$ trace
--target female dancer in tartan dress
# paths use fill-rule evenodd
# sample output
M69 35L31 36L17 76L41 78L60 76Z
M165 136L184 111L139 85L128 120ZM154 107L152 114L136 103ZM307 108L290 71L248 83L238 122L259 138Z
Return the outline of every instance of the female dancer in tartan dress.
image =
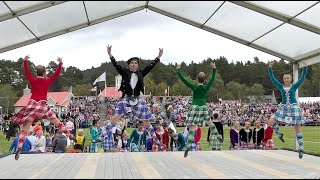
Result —
M296 83L292 84L292 75L289 73L284 74L283 77L284 84L280 83L275 77L272 70L273 62L269 62L268 73L271 80L274 85L279 89L281 93L282 101L278 109L275 114L271 116L270 120L270 124L281 141L284 142L283 133L280 132L278 122L283 122L287 124L293 124L296 132L296 138L298 142L299 146L298 151L300 160L303 156L304 149L303 144L303 139L301 127L301 124L304 123L304 118L298 105L296 97L296 90L300 87L304 80L306 76L307 72L307 67L305 63L303 63L302 74L300 78Z
M205 82L205 74L204 72L200 72L197 76L197 84L194 84L186 80L182 74L180 69L181 65L179 63L177 66L177 73L182 82L192 90L192 101L191 110L189 114L188 115L187 123L186 123L190 128L189 132L188 133L188 139L185 152L183 157L187 157L190 150L190 146L194 139L194 135L196 127L197 128L198 124L202 125L204 120L208 123L209 127L212 131L217 131L217 129L212 127L215 126L210 119L210 116L207 109L206 101L206 97L210 89L214 83L214 81L216 73L216 68L215 63L211 63L210 65L212 69L212 72L210 81L206 85L202 84ZM222 141L222 138L219 140Z
M152 144L152 151L155 152L163 151L167 151L169 144L169 135L167 129L163 128L163 126L161 125L159 120L158 120L155 125L157 129L155 132L156 135L163 147L163 149L159 149L159 146L156 144L152 142L153 146Z
M260 120L256 120L255 123L256 126L253 131L253 139L254 149L261 149L263 148L262 143L263 138L264 140L264 135L265 131L263 127L262 128Z
M146 150L146 136L147 132L143 127L143 122L141 121L139 121L138 126L138 128L135 128L132 132L130 136L130 138L128 142L128 146L130 147L130 151L133 152L145 152Z
M202 125L198 124L198 127L196 127L194 135L195 135L193 141L190 146L190 150L193 151L201 151L201 144L200 140L202 136L201 126Z
M209 142L209 147L213 150L221 150L223 145L223 141L221 143L220 138L222 138L222 141L224 137L223 128L223 127L222 123L218 120L218 113L214 113L213 115L213 119L212 121L215 126L211 127L217 129L217 131L211 131L209 128L208 133L207 141Z
M264 139L262 140L263 148L264 149L269 150L273 149L274 145L273 138L272 140L273 130L270 124L270 121L265 122L267 123L267 127L265 131Z
M25 56L23 61L24 71L26 77L31 84L32 90L31 88L32 95L28 102L27 106L23 108L16 114L12 118L13 123L18 124L23 124L20 132L17 150L15 155L15 159L18 160L21 152L22 146L26 138L29 129L32 123L43 119L47 119L55 125L71 139L73 139L72 134L67 130L62 122L57 118L55 114L50 108L47 103L47 96L48 90L51 85L58 77L61 71L62 67L62 59L58 58L59 65L55 73L51 76L47 78L46 75L46 70L44 66L40 65L36 66L36 70L37 78L33 77L33 76L29 70L28 65L29 56Z
M104 152L109 152L113 149L115 148L114 140L112 130L113 126L110 124L108 125L106 125L102 135L103 137L102 145L102 149L104 149Z

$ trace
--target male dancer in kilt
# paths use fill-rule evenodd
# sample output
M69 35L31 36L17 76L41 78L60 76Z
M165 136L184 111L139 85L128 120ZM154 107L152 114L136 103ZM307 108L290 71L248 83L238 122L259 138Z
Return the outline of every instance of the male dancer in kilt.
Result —
M144 83L143 79L154 67L160 60L163 53L163 49L159 48L159 54L151 64L142 70L138 70L139 62L139 58L135 57L128 59L127 63L130 69L124 68L117 63L114 57L111 53L112 46L107 45L107 51L113 65L121 76L122 76L122 80L121 85L119 90L123 93L122 97L116 107L115 111L115 115L112 119L112 124L117 123L123 115L131 113L135 119L138 119L143 121L145 128L151 136L156 144L158 145L160 149L163 149L159 140L156 136L153 128L150 122L152 117L149 109L145 101L140 94L144 92Z
M303 144L303 138L301 128L301 124L304 123L304 118L301 112L299 105L297 103L296 94L296 90L300 87L304 80L306 76L307 72L307 67L305 63L303 63L304 67L302 69L302 74L299 80L294 84L292 84L292 77L291 73L284 73L283 78L284 84L280 83L275 77L272 70L273 62L269 62L268 73L273 84L279 89L281 93L282 101L278 109L275 114L271 116L270 120L270 124L281 141L284 142L283 137L283 133L280 132L278 122L283 122L287 124L291 124L294 125L296 133L296 138L298 142L299 146L298 151L300 160L303 156L304 149Z
M59 65L56 71L53 75L48 78L46 76L46 70L44 66L40 65L36 66L37 74L36 79L30 72L28 66L28 62L29 56L26 56L23 61L24 72L28 80L31 84L32 89L31 90L32 94L30 99L26 107L22 108L19 112L12 117L12 121L17 124L23 124L22 129L19 136L18 147L15 155L15 159L18 160L21 152L22 146L26 138L29 128L32 124L32 123L43 119L47 119L57 126L63 132L71 139L73 139L73 137L69 130L65 128L64 124L57 118L55 114L50 108L47 104L47 93L50 86L58 77L61 71L62 67L62 59L58 58Z
M200 125L204 123L202 122L205 120L209 126L210 130L216 134L218 133L216 128L211 119L207 109L206 101L206 97L210 89L214 83L216 72L216 68L215 63L211 63L210 65L212 69L211 80L207 83L209 84L204 85L205 79L205 74L204 72L200 72L197 76L197 84L194 84L186 80L182 74L180 69L181 65L179 63L177 66L177 73L179 77L185 85L192 89L192 96L193 94L192 101L191 110L188 115L187 123L186 124L190 127L187 138L187 142L186 149L184 154L184 158L188 156L188 151L190 151L190 146L194 139L194 135L196 127L197 127L199 123ZM222 139L220 136L219 139L222 143Z

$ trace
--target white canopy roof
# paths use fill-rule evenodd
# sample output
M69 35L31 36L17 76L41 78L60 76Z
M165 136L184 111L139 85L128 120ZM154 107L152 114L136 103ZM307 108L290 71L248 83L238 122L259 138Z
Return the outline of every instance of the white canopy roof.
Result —
M149 1L78 1L0 1L0 53L67 33L128 14L146 9L150 10L175 19L197 27L267 53L292 62L298 62L307 59L309 65L320 62L320 5L319 1Z

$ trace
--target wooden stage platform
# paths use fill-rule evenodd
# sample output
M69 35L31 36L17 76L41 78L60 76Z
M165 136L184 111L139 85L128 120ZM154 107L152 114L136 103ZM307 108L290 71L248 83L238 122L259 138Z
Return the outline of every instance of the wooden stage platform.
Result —
M158 152L136 153L77 153L73 154L69 153L63 154L21 154L18 161L14 160L14 154L0 159L0 179L7 179L19 178L28 179L36 179L40 178L47 179L57 179L64 178L75 179L88 178L92 179L96 178L103 179L139 179L144 178L167 179L171 178L176 179L186 179L194 178L201 179L212 178L210 179L223 178L243 178L256 179L275 178L279 179L286 178L303 178L320 179L320 157L308 155L304 155L304 159L299 159L296 152L281 150L241 150L237 151L210 151L190 152L187 158L183 158L183 152Z

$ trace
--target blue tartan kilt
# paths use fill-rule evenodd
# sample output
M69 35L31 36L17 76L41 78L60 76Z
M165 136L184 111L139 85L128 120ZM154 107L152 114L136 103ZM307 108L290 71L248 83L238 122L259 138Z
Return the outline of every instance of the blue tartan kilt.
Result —
M111 150L115 148L111 138L107 138L109 137L105 138L104 137L102 144L102 149L107 150Z
M91 153L97 153L98 151L98 143L91 143L90 150Z
M131 143L130 146L130 151L133 152L144 152L143 146L142 148L141 146L134 144L136 143Z
M133 115L135 119L144 120L150 120L152 117L149 109L145 101L141 96L137 96L138 102L138 104L132 107L131 107L129 103L130 97L128 96L124 96L119 102L116 107L115 112L115 114L116 116L125 114L126 115L132 114Z
M278 109L275 114L270 117L273 119L287 124L294 125L304 124L305 120L304 116L302 116L301 110L299 106L296 104L292 104L288 106L283 104L280 104ZM285 118L287 117L291 117L292 119L289 120Z
M197 144L193 142L193 143L190 144L190 151L200 151L201 149L201 144L198 142Z

